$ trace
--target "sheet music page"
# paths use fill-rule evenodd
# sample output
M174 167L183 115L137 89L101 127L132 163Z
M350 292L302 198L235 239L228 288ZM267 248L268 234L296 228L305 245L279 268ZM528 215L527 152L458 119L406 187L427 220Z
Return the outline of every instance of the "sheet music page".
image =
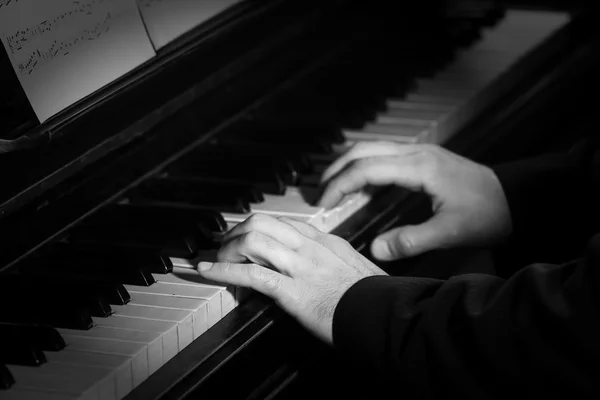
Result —
M116 79L155 56L155 52L147 34L135 0L0 0L0 37L18 77L39 120L43 122L60 111Z
M154 46L158 50L178 37L242 0L137 0L147 29Z

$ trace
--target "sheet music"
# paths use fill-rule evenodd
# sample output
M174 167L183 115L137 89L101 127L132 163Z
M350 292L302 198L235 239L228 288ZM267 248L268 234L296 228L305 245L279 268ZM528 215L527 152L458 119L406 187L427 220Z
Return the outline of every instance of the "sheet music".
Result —
M178 37L242 0L137 0L147 29L154 46L158 50Z
M148 37L135 0L0 0L0 37L19 79L41 123L70 105L99 89L155 56L155 52Z

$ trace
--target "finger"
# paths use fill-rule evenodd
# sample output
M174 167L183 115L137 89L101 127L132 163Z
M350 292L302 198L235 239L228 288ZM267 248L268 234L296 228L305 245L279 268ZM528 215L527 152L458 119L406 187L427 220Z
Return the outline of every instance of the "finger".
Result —
M241 223L237 225L224 235L222 242L223 246L238 237L253 231L258 232L276 239L279 242L292 249L296 249L302 245L302 238L296 230L274 217L262 214L254 214Z
M267 235L256 231L252 231L237 237L233 239L219 250L217 256L218 261L222 262L237 263L242 263L247 261L269 267L286 274L291 275L295 267L300 264L299 256L297 253L280 242Z
M419 225L405 226L391 230L377 237L373 242L371 246L371 252L374 257L381 261L390 261L415 256L436 249L445 248L457 243L460 239L456 234L456 230L459 223L455 217L448 215L437 215L424 223Z
M345 196L361 189L368 185L374 185L378 186L382 185L395 184L409 189L418 190L422 188L424 176L421 170L422 164L415 162L414 157L388 156L382 156L380 157L369 157L360 159L352 162L342 171L328 183L319 202L319 206L327 208L331 208L338 204Z
M316 240L321 237L324 233L315 227L311 225L297 220L292 218L286 217L278 217L279 220L287 224L304 236L311 239Z
M362 158L378 156L388 156L402 154L407 151L411 151L414 145L403 145L395 143L382 141L370 141L366 142L360 142L355 145L348 151L341 156L328 167L324 172L321 178L321 183L327 182L327 181L344 169L347 164L355 160Z
M277 272L255 264L245 264L222 262L213 263L207 262L201 262L198 266L198 272L205 278L216 281L237 286L249 287L274 299L279 302L283 301L287 297L292 293L293 287L291 279Z

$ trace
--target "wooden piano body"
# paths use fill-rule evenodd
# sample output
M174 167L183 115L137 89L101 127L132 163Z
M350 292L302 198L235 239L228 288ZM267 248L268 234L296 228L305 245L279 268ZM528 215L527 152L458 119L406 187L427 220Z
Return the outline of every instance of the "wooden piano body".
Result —
M269 120L298 145L306 142L332 150L345 144L321 139L315 134L298 141L299 127L352 132L344 141L359 141L361 130L383 139L393 136L384 117L390 117L391 97L399 101L414 89L415 78L427 81L449 61L459 45L467 49L479 40L482 30L499 25L508 14L504 7L485 9L471 5L449 18L448 9L411 6L404 9L381 2L365 13L365 6L342 0L325 2L245 1L165 48L156 59L41 125L34 123L22 97L11 104L19 111L3 117L11 131L2 132L3 139L28 138L22 150L1 154L0 228L2 281L15 274L50 242L57 242L99 210L120 200L188 154L257 121ZM339 362L334 352L311 337L267 299L253 293L126 395L128 399L232 398L237 399L324 397L369 397L375 394L372 385L348 384L358 371ZM593 15L575 10L571 20L529 51L494 93L478 98L485 105L465 113L440 142L449 148L481 162L492 163L562 146L573 139L590 106L577 97L584 87L597 87L593 73L598 64L598 36L593 29ZM368 255L369 240L390 227L426 219L430 206L421 196L396 189L386 189L332 230ZM455 268L435 269L435 254L387 267L391 272L441 277L467 267L471 252L451 252ZM459 30L461 44L448 39L448 32ZM439 98L463 95L454 87ZM10 398L10 389L0 392L0 399ZM419 38L412 44L405 43L409 35ZM282 149L285 140L271 139ZM408 129L418 142L420 132ZM81 398L68 392L63 398ZM215 169L228 167L216 163Z

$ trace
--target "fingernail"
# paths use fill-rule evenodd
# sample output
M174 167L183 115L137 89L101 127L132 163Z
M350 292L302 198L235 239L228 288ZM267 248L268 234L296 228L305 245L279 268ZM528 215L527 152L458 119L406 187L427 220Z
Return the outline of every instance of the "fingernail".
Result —
M202 272L207 271L212 267L212 263L208 262L199 262L198 266L198 270Z
M373 241L372 248L372 252L375 257L382 260L389 258L389 248L387 243L385 240L377 239Z

